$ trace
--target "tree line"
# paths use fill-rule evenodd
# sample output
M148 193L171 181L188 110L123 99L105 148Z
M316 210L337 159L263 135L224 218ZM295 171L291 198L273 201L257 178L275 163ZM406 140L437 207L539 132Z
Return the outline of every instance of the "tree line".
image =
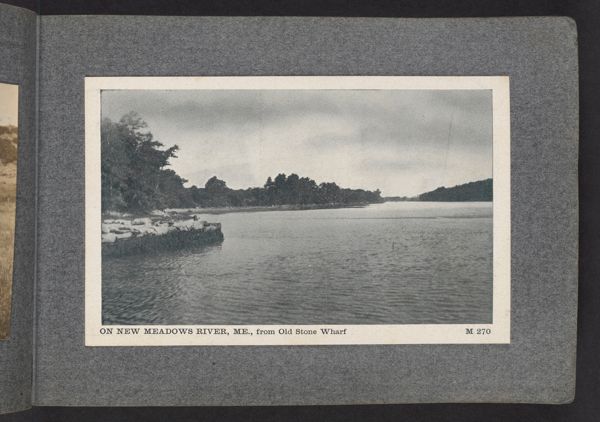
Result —
M448 188L445 187L441 187L429 192L424 193L418 196L418 201L435 201L454 202L477 201L487 202L493 200L493 179L487 179L463 184Z
M384 197L385 202L417 201L434 202L469 202L473 201L486 202L493 201L493 179L489 178L484 180L476 181L454 186L449 188L443 186L431 191L412 197L397 197Z
M294 173L287 175L281 173L273 178L269 177L262 187L254 187L246 189L232 189L227 186L226 182L214 176L207 181L204 187L193 186L185 187L186 181L169 168L170 160L177 157L178 145L166 148L147 131L147 125L140 116L133 112L124 116L117 122L103 118L101 130L102 211L142 212L155 209L205 207L230 207L292 205L350 205L383 202L380 191L341 188L334 182L318 183L307 177L301 177Z

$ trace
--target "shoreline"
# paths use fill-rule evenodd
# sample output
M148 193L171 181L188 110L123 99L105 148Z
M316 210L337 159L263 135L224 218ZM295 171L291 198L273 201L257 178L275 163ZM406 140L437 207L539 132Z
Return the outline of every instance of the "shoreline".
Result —
M311 204L309 205L285 205L263 206L233 207L216 207L187 209L186 211L181 211L181 213L188 212L202 214L216 215L232 213L253 212L284 211L299 211L308 210L331 209L354 208L363 208L372 204ZM164 211L169 214L169 209Z
M141 218L146 217L155 219L161 217L167 217L176 218L179 216L189 216L194 214L217 215L233 213L254 212L285 211L297 211L327 209L358 208L363 208L373 204L370 203L359 203L355 204L321 204L299 205L284 205L262 206L230 207L185 208L178 209L170 208L163 210L156 210L145 213L131 213L112 211L102 214L102 220L118 218Z
M310 210L333 209L358 208L364 208L370 205L374 205L386 203L404 202L421 203L493 203L493 201L413 201L386 201L378 203L337 204L284 205L262 206L230 207L185 208L178 209L174 208L162 210L156 210L145 213L129 213L112 211L107 213L102 213L102 220L118 218L149 218L154 219L167 217L177 219L190 217L195 214L200 215L217 215L233 213L267 212L276 211L299 211Z

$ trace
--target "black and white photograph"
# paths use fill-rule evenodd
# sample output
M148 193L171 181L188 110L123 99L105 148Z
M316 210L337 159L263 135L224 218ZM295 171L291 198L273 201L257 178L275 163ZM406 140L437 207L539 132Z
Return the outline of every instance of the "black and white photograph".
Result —
M492 89L385 89L357 88L287 89L280 83L276 89L159 89L104 89L100 91L100 196L99 200L101 324L109 334L114 326L255 326L246 335L256 337L289 333L268 326L315 326L345 337L350 326L377 326L492 325L494 321L494 93Z

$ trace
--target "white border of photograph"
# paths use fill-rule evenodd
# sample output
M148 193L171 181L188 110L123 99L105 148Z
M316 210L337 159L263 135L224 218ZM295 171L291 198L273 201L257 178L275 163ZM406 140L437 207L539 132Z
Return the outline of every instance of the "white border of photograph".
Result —
M85 340L86 346L157 346L214 345L306 345L363 344L471 344L510 343L511 290L510 209L510 117L509 78L505 76L316 76L262 77L85 77L85 84ZM101 90L129 90L143 90L305 90L310 89L351 90L492 90L493 100L493 319L491 324L327 325L239 325L123 326L102 324L101 228ZM322 333L321 329L343 330L344 334L331 335ZM257 335L257 330L274 330L274 335Z

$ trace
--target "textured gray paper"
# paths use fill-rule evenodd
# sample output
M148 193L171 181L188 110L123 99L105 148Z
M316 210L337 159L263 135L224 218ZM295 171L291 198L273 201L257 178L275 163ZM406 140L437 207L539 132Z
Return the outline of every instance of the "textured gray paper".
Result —
M0 413L22 410L31 407L32 364L34 257L35 235L35 170L36 160L35 101L37 21L36 14L28 10L6 5L0 3L0 82L19 84L19 144L17 192L17 207L12 300L11 332L9 339L0 341Z
M41 19L39 199L39 278L37 286L37 347L35 403L39 405L245 405L443 402L517 402L564 403L573 399L575 374L577 271L577 66L576 31L572 20L561 18L469 19L194 18L182 17L78 17L45 16ZM436 345L366 346L85 348L84 337L84 76L204 76L208 75L509 75L511 84L512 166L512 336L510 345Z

